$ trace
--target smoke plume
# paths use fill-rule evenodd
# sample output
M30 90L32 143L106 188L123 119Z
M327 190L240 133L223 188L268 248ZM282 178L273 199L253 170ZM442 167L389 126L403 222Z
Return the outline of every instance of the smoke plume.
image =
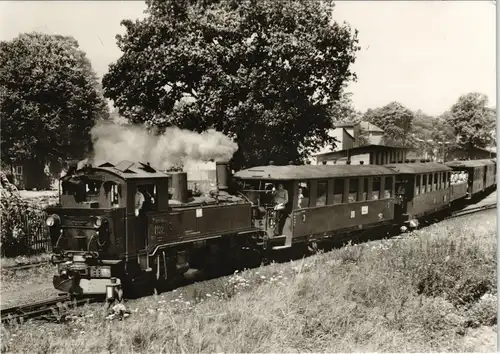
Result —
M152 167L162 170L166 170L177 165L184 165L198 161L221 160L229 160L238 148L237 144L231 139L222 133L214 130L209 130L201 134L186 130L182 130L176 127L170 127L161 135L150 132L142 125L126 125L105 121L99 121L91 130L94 154L93 159L95 163L109 162L115 164L123 160L137 161L145 163L149 161Z

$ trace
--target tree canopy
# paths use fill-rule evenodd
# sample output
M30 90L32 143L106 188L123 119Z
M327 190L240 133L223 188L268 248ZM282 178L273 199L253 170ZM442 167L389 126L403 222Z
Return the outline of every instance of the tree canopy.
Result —
M375 125L384 130L383 140L386 145L398 147L408 147L412 145L413 141L410 132L412 128L412 124L414 117L414 113L409 109L397 102L393 102L382 107L374 109L368 109L363 116L363 120L367 121Z
M330 113L329 113L334 125L340 123L358 123L362 120L363 116L361 112L355 109L351 99L352 93L342 93L339 99L333 102L330 108Z
M196 131L202 131L213 128L235 139L239 147L232 161L235 168L261 164L273 159L277 164L300 160L325 143L334 143L327 130L333 127L328 113L348 81L356 78L350 69L358 49L356 32L346 25L340 25L332 21L333 2L329 1L223 0L186 1L182 0L147 1L147 18L133 22L128 20L122 22L126 29L125 35L116 38L123 55L112 65L102 81L106 97L110 98L123 116L134 122L146 123L161 129L172 125Z
M12 164L27 160L37 161L41 164L81 157L90 142L89 132L96 119L106 117L107 107L101 92L99 83L84 52L80 50L77 41L71 37L33 33L22 34L10 41L0 42L0 84L1 98L0 105L2 162Z
M488 107L488 99L486 95L474 92L459 96L458 101L453 105L447 115L447 121L454 129L456 134L459 138L459 144L466 146L485 147L495 142L494 134L496 118L496 110Z

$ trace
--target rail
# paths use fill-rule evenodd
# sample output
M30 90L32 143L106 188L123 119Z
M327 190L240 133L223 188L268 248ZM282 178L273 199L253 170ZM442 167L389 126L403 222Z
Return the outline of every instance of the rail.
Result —
M3 266L2 269L5 270L11 271L26 270L50 264L50 261L48 260L44 260L46 261L35 262L27 264L16 265L10 266Z
M100 299L96 297L89 298L71 299L71 297L67 295L62 295L46 300L23 305L14 306L0 310L1 322L4 324L15 323L29 319L39 319L44 317L61 318L64 313L68 308L64 305L70 304L74 306L81 306L85 304L98 301Z
M497 203L490 203L492 204L488 204L480 206L467 209L464 209L457 211L454 212L449 216L444 219L450 219L459 217L484 211L496 208L497 207Z

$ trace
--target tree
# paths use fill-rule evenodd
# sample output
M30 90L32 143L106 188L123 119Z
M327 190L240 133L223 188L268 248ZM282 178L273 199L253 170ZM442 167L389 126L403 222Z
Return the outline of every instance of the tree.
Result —
M455 132L459 139L459 143L464 147L478 147L483 148L491 144L493 140L492 131L495 127L496 115L496 110L488 107L488 99L486 95L474 92L460 96L457 102L452 106L448 115L447 114L449 124L454 128Z
M399 103L393 102L386 105L386 106L374 109L368 109L363 116L363 120L367 121L375 125L384 130L384 134L383 138L384 144L397 147L408 147L413 146L414 142L410 133L414 116L413 112Z
M331 106L330 111L330 115L334 125L340 123L359 123L362 118L362 113L355 109L351 99L352 93L343 93L338 100L335 101Z
M10 165L31 162L35 164L39 172L43 174L43 168L46 163L55 163L74 158L81 158L90 143L90 130L97 118L107 118L107 106L101 92L99 83L89 61L73 37L35 33L22 34L10 41L0 41L0 117L2 124L1 136L2 162Z
M239 147L232 160L233 169L265 163L272 159L278 164L299 161L324 144L334 142L327 132L333 125L327 111L338 98L347 81L356 78L350 69L357 50L357 32L353 33L347 25L340 25L332 21L333 2L329 1L223 0L186 1L182 0L151 1L147 2L147 18L134 22L122 21L127 33L116 38L123 55L112 65L103 79L104 95L113 100L122 115L131 121L143 123L162 129L172 125L200 132L212 128L234 138Z
M356 147L360 147L365 146L370 144L369 133L368 131L361 126L359 126L355 134L355 141L354 146Z

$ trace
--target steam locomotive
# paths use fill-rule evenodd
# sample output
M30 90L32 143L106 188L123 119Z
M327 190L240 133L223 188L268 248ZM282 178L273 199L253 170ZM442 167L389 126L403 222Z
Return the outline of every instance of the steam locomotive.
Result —
M333 240L348 239L359 231L388 226L407 228L416 227L421 219L431 215L448 213L456 204L496 188L496 160L479 160L468 162L441 164L428 162L398 163L387 165L301 165L276 166L272 165L249 168L231 175L225 162L216 162L217 189L206 195L195 195L189 190L186 172L161 172L148 164L124 161L117 164L105 163L95 166L88 164L72 168L61 180L59 205L49 207L46 223L49 228L54 252L52 262L59 267L53 278L54 288L71 295L102 294L111 299L139 286L155 289L183 275L190 269L214 269L237 264L249 251L260 256L295 247L307 247L326 239ZM276 203L277 188L284 193L286 199Z

